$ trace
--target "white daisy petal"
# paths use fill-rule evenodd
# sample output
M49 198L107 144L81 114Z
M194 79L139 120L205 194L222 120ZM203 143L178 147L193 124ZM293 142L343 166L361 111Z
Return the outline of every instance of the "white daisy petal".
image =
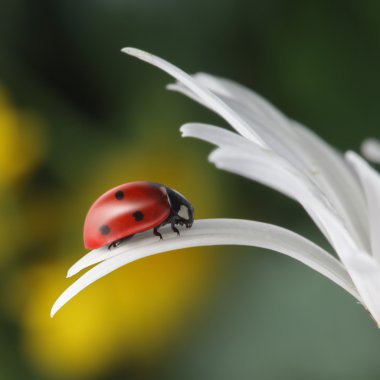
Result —
M302 199L305 197L297 195L302 192L308 197L313 188L307 188L308 181L303 178L301 174L284 160L270 150L254 145L242 137L234 133L221 128L203 124L189 123L181 127L182 135L188 137L195 137L209 142L219 146L221 148L216 150L210 155L209 160L217 165L218 168L222 168L258 181L279 191L294 199Z
M215 127L203 124L190 123L181 127L181 131L184 136L196 137L220 146L221 148L216 150L209 156L209 160L215 164L219 169L223 169L259 182L280 192L299 202L305 209L330 242L328 230L319 216L318 211L319 207L329 207L328 201L313 185L310 181L283 159L270 150L255 146L240 136L228 131Z
M369 249L368 224L364 197L359 185L342 156L316 135L298 123L290 120L277 109L261 97L252 91L240 85L228 80L203 74L196 74L194 78L220 98L228 107L240 115L273 151L284 158L293 166L298 169L328 197L329 201L345 221L347 227L356 240L361 249ZM205 105L202 99L193 95L182 83L170 84L170 89L176 90Z
M251 142L240 135L220 127L214 126L209 124L199 123L188 123L181 126L180 131L183 137L193 137L201 139L210 143L221 147L226 146L234 147L247 152L247 153L259 151L264 151L270 154L271 150L251 143Z
M338 222L334 216L322 209L320 211L322 217L328 225L331 238L334 246L343 264L350 275L363 301L363 305L368 309L372 316L377 322L380 328L380 304L379 300L380 288L380 265L375 259L366 252L359 250L347 230Z
M214 76L204 73L197 73L193 77L214 93L242 104L246 107L252 109L257 117L257 119L261 121L263 125L272 125L277 127L277 129L284 130L288 133L293 134L292 130L289 127L289 118L285 115L277 108L260 95L245 87L231 80L224 78Z
M114 248L108 249L107 246L97 249L91 251L79 260L68 270L67 277L70 277L76 274L82 270L88 267L118 255L121 249L126 245L128 246L128 249L134 249L141 246L157 241L157 237L151 233L149 234L138 234L129 239L120 242L120 246L118 248Z
M241 135L254 142L260 145L265 146L262 140L246 123L241 117L224 104L219 98L202 86L200 85L189 75L170 63L156 56L138 49L129 47L122 49L122 52L134 56L155 66L166 72L188 87L193 92L206 104L233 126Z
M361 151L364 156L369 160L375 163L380 163L380 143L377 139L369 138L364 141L361 146Z
M259 182L276 190L281 192L299 202L325 236L326 238L335 249L333 240L331 241L328 223L320 214L321 209L332 211L319 197L312 187L308 187L306 183L290 170L290 171L283 167L276 165L272 162L261 158L255 157L242 156L237 150L229 151L226 149L217 149L210 155L209 160L215 164L217 168L229 171L234 173Z
M259 182L276 190L298 201L302 204L306 203L315 198L310 194L314 189L308 189L306 183L297 174L297 172L279 162L275 156L269 158L264 155L250 155L236 149L220 148L213 151L209 157L209 161L215 164L217 168L226 170Z
M273 188L298 201L304 208L335 249L340 256L342 245L337 245L337 240L332 238L331 225L339 224L347 228L340 215L329 205L328 200L322 197L320 192L299 173L297 169L292 168L288 163L268 150L257 147L250 149L250 145L241 144L240 137L235 135L231 132L227 131L211 126L196 124L187 124L181 128L182 133L187 136L196 137L217 144L222 147L216 150L210 155L209 160L215 164L219 169L223 169L256 181ZM350 233L350 240L354 238Z
M84 256L79 260L71 267L69 269L66 277L68 278L76 274L86 267L93 265L102 261L110 257L112 257L113 252L109 251L107 247L103 247L98 249L94 249Z
M279 139L277 135L282 133L284 131L276 129L276 125L271 125L271 127L262 120L251 110L246 108L241 104L228 98L223 98L219 93L214 95L219 96L229 109L232 109L242 117L252 130L264 140L266 145L288 160L296 167L302 170L305 170L305 163L297 157L297 151L293 150L285 143L283 139ZM178 83L167 86L170 90L175 90L187 96L210 109L215 112L216 112L214 108L207 104L200 98L193 93L182 83ZM240 131L233 125L231 125L238 133ZM294 136L294 131L290 131Z
M68 288L57 300L51 311L51 317L66 303L83 289L100 278L125 265L138 259L163 252L190 247L216 245L243 245L261 247L279 252L294 258L314 269L339 285L360 301L361 299L355 289L349 275L339 261L322 249L310 241L286 229L276 226L252 221L228 219L209 219L207 220L197 220L191 229L183 230L180 237L169 232L169 227L163 229L164 239L160 241L156 238L148 239L144 245L136 246L131 248L127 243L117 248L118 254L104 261L88 271ZM141 239L145 239L148 232L141 234Z
M369 214L369 221L371 242L372 254L376 260L380 263L380 176L370 165L354 152L347 152L346 157L348 161L354 168L360 179L366 195L368 212Z
M247 123L265 142L273 151L287 160L295 167L302 171L307 175L315 172L315 166L314 161L309 159L306 148L302 144L295 128L293 128L291 120L286 117L277 109L251 90L226 79L215 77L201 73L193 76L200 84L207 88L217 96L231 109L240 115ZM182 83L170 84L170 88L190 96L201 104L207 106L201 98L191 95L187 87Z
M342 218L347 228L360 248L366 250L370 250L370 240L368 232L368 211L367 213L365 198L360 185L349 166L345 161L343 155L328 144L310 130L298 123L292 122L302 140L302 145L307 148L308 155L313 159L316 164L316 171L314 175L318 182L318 186L326 195L334 206L337 212Z

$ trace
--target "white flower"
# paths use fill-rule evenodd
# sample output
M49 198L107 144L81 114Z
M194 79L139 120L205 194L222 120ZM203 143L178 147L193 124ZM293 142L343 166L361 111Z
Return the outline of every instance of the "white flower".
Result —
M248 245L262 247L283 253L300 261L329 278L350 293L368 310L379 325L380 316L380 176L357 154L350 152L343 156L308 129L288 118L257 94L233 82L204 74L188 75L173 65L151 54L132 48L125 48L123 52L133 55L163 69L178 81L169 88L183 93L217 113L231 125L237 133L213 126L202 124L187 124L180 128L184 137L194 137L210 142L218 147L208 158L219 168L230 171L260 182L281 192L300 203L330 243L339 259L305 238L281 227L248 220L222 219L197 220L191 229L181 231L180 237L163 228L164 240L160 241L149 232L138 235L110 252L106 247L92 251L77 262L68 272L68 277L91 265L98 264L73 283L58 299L52 309L51 316L68 301L88 285L123 265L147 256L167 251L195 246L216 245Z

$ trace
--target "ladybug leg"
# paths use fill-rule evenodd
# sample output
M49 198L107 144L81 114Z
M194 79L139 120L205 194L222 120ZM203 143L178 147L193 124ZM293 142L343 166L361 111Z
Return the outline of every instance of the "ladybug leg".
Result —
M158 232L158 227L156 227L153 229L153 233L155 236L159 236L160 238L161 241L163 239L162 234Z
M109 243L108 249L110 250L114 248L118 248L116 247L120 246L120 245L122 241L122 239L118 240L117 240L113 242L110 245Z
M123 241L125 241L130 239L135 235L132 235L125 237L121 239L115 241L111 243L108 247L109 250L119 247Z
M180 234L179 230L175 227L175 222L173 219L171 222L171 227L174 233L175 232L176 232L178 237Z

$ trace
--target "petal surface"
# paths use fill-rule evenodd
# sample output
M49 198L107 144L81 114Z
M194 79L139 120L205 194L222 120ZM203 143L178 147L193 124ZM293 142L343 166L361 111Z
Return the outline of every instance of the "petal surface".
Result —
M104 254L107 248L99 249L96 253L90 252L89 256L99 255L100 263L87 272L62 293L53 306L51 313L51 317L66 303L77 294L92 283L111 272L129 263L142 258L163 252L179 249L198 246L223 245L241 245L261 247L279 252L294 258L322 274L342 287L360 301L360 297L357 292L348 273L337 259L310 241L286 229L273 225L251 221L231 219L208 219L196 221L191 229L183 230L180 237L170 232L170 227L161 229L165 240L160 240L145 232L139 236L138 243L144 242L131 247L130 240L114 250L114 256L106 259ZM93 257L88 264L93 263Z
M367 207L369 215L369 220L371 243L371 251L374 258L380 263L380 174L376 171L364 160L360 156L353 152L346 152L346 158L355 170L360 179L366 195L367 203Z
M325 209L320 209L321 218L325 219L329 226L330 235L334 245L344 266L350 275L360 296L363 301L363 305L371 314L380 329L380 266L374 257L363 251L359 250L349 233L339 222L334 215L327 213Z
M240 115L253 130L262 138L266 145L306 176L329 200L332 205L344 220L345 224L361 249L368 250L370 246L368 232L368 217L366 212L364 195L355 177L347 164L344 160L343 155L335 150L311 131L300 124L289 119L276 108L256 93L232 81L202 73L194 75L194 79L198 81L221 99L226 106ZM203 105L208 106L182 83L179 82L168 87L182 93Z
M217 168L231 172L259 182L276 190L281 192L300 203L332 245L334 244L329 237L328 225L325 225L325 221L321 218L318 210L321 208L326 208L332 213L336 212L331 206L328 199L297 169L291 166L287 161L270 150L256 146L252 146L247 140L232 132L216 127L200 124L185 124L181 129L184 136L189 136L198 138L220 146L220 148L216 150L209 156L209 160L215 164Z

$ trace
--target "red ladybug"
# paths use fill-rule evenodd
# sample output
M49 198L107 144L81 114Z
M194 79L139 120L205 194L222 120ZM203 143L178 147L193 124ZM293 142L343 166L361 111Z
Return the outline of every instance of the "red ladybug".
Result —
M179 235L179 231L174 225L184 225L188 228L192 227L194 210L189 201L178 192L164 185L145 181L137 181L124 184L107 191L94 202L87 214L84 225L84 246L89 249L95 249L107 245L111 248L119 245L122 239L153 228L153 233L162 239L162 235L157 231L160 226L170 223L172 230Z

